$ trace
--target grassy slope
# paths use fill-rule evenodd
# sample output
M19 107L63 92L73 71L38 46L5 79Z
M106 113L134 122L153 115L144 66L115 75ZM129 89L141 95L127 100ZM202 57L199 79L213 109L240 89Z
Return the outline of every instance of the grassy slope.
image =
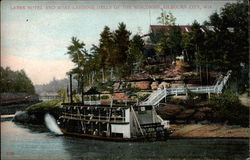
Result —
M50 101L39 102L41 103L34 104L26 108L24 111L28 112L29 115L34 115L36 116L38 121L43 121L44 117L45 114L48 113L52 114L56 119L59 117L60 113L61 101L59 100L48 100Z

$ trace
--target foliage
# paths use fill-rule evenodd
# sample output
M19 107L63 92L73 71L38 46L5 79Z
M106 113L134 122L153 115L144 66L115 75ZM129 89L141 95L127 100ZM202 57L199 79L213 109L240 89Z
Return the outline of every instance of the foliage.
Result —
M188 97L187 98L188 100L192 100L196 98L202 99L204 95L205 94L207 93L199 93L193 92L188 89L186 89L187 95Z
M208 102L212 107L214 111L213 116L215 121L224 122L226 121L232 124L240 124L247 125L249 121L249 107L246 107L241 104L238 97L235 94L231 93L224 93L222 94L216 95L212 95L210 100Z
M66 97L67 95L67 90L65 89L61 89L57 91L58 96L62 98Z
M105 68L109 66L113 66L115 63L114 52L114 35L110 32L110 28L107 26L105 26L103 32L99 35L101 36L100 40L99 55L100 53L99 60L100 66L103 68Z
M182 50L182 37L181 30L179 26L174 26L169 29L169 32L165 33L163 37L161 38L160 39L157 44L157 51L159 55L163 55L167 56L167 55L175 58L176 56L181 54Z
M140 66L142 65L144 60L143 56L143 52L144 42L141 37L142 36L136 35L135 34L130 42L128 52L127 59L127 63L129 67L129 70L132 70L135 66L135 64L139 64L137 65Z
M101 96L101 99L106 100L104 99L109 99L109 96L105 95Z
M162 24L163 25L175 25L176 19L170 11L168 14L167 14L165 10L162 10L160 17L157 17L158 23Z
M235 3L227 4L222 8L220 12L215 12L210 16L208 21L204 22L204 25L201 25L196 21L192 24L191 31L183 34L182 44L183 44L185 60L189 63L189 65L196 68L196 71L200 70L200 75L206 71L207 72L212 70L225 72L229 70L233 70L233 81L237 83L237 88L243 90L239 92L244 92L245 89L249 87L248 80L248 72L245 71L249 69L249 65L248 56L249 47L248 30L248 17L247 12L248 7L247 3L243 2Z
M35 93L35 90L31 80L29 79L24 70L17 71L13 71L8 67L4 68L2 66L0 70L1 72L0 86L1 85L0 91L1 93L6 92L20 92Z
M147 65L146 67L145 65L145 69L149 74L153 74L161 72L160 71L159 65Z
M73 63L75 63L77 67L73 68L68 74L74 74L74 78L77 79L78 83L78 87L77 88L78 93L80 92L80 88L81 88L83 81L81 84L83 74L88 70L86 70L84 68L85 64L88 57L87 50L83 47L85 47L85 43L80 41L77 37L72 37L71 41L71 45L70 45L67 47L68 51L66 54L68 54L70 57Z
M220 71L225 72L231 69L236 75L231 77L236 77L235 81L239 83L239 88L245 89L248 88L248 74L247 70L249 66L248 58L248 34L247 3L237 3L227 4L222 8L220 12L215 12L210 16L208 21L203 24L194 21L189 32L182 32L180 27L175 24L176 18L170 13L163 11L158 19L161 24L168 26L169 30L160 30L150 34L150 42L152 46L156 45L156 47L146 48L141 37L137 34L130 39L131 32L128 31L124 23L119 23L118 28L112 32L106 25L100 35L99 44L92 47L89 55L84 48L85 44L74 37L72 39L72 45L68 47L68 53L71 57L72 61L78 65L72 72L77 73L84 73L84 85L92 85L95 83L119 80L131 74L131 71L137 67L145 67L151 74L160 71L160 68L153 66L149 66L149 57L152 59L160 57L175 59L175 57L182 54L185 60L188 64L190 70L200 71L200 79L201 83L206 72L207 85L209 81L208 71Z
M25 111L27 111L29 115L30 115L34 114L37 118L38 120L43 121L44 117L45 114L47 113L51 114L57 118L60 114L61 101L59 100L48 100L50 101L39 102L41 103L34 104L26 108Z
M53 80L46 84L36 85L35 84L35 89L37 94L41 94L45 92L50 92L55 93L59 90L64 89L66 90L69 89L69 80L67 78L59 80L58 80L54 78ZM77 88L77 81L73 79L72 84L72 88L73 90Z
M128 57L127 58L127 54L129 46L129 37L131 34L128 30L127 32L126 25L123 23L119 23L118 28L119 29L115 30L114 37L114 41L116 46L116 50L114 56L116 64L118 61L118 65L122 65L125 64L126 61Z
M187 100L180 99L176 98L171 98L173 97L169 98L168 97L167 102L170 104L183 105L187 105Z
M113 81L109 81L105 83L103 83L99 82L101 83L96 83L94 87L96 88L96 90L101 92L102 91L106 91L113 92L113 89L110 89L114 87L113 86L114 82Z
M191 27L192 32L185 33L182 40L183 46L184 49L186 54L185 54L187 62L192 65L193 64L200 65L204 63L204 53L205 53L204 49L206 48L204 45L205 38L205 34L201 29L202 26L196 21L194 21Z
M84 42L80 42L80 40L75 37L72 37L71 42L72 44L67 47L68 51L67 53L70 57L73 63L75 63L77 66L77 68L73 69L72 72L74 73L78 73L78 74L83 72L83 69L84 63L86 59L87 52L85 48L84 49L85 45Z
M151 95L149 94L145 94L138 97L139 102L140 101L143 101L144 100L149 96Z
M128 85L128 88L127 86L126 91L129 92L127 93L131 95L132 94L140 91L141 90L137 87L133 87L130 85Z
M46 101L34 104L26 108L25 111L27 111L27 112L32 114L33 113L40 112L41 114L41 112L45 113L50 112L48 111L54 108L59 108L62 106L60 105L61 101L59 100L48 100L50 101Z
M226 70L230 69L237 70L240 66L241 63L247 64L249 63L247 57L249 53L248 36L248 7L246 3L237 3L231 4L227 3L222 9L220 14L216 13L211 15L209 21L203 23L207 26L213 26L214 32L210 33L211 39L208 43L212 48L213 53L210 51L208 55L213 55L212 59L213 57L219 57L212 61L221 68ZM220 58L220 62L215 60Z

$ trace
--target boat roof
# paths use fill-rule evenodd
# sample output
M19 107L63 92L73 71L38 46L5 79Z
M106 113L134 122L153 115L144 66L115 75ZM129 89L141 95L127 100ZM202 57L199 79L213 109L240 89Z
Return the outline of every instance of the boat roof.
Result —
M96 108L94 107L101 108L128 108L131 106L129 105L114 105L110 106L112 105L99 104L91 105L80 103L63 103L60 105L71 107L87 107Z

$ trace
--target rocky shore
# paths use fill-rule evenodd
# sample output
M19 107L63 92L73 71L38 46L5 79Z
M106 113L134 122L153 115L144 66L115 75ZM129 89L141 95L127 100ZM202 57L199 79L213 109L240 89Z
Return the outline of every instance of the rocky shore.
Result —
M170 120L172 122L170 123L181 124L198 123L207 124L211 123L212 112L212 108L205 106L201 106L187 107L182 105L170 104L166 104L158 108L157 109L157 113L164 119Z
M170 120L170 124L171 128L170 129L174 132L170 136L170 138L230 138L250 138L250 127L243 127L239 125L215 124L211 119L212 109L208 107L201 106L197 106L192 108L189 108L185 106L173 104L166 104L161 107L157 108L158 114L164 119ZM48 101L39 103L31 106L22 111L15 114L14 121L23 123L42 124L44 123L44 117L45 113L49 113L53 115L57 120L60 110L60 101L56 100L51 100L53 101Z
M22 111L16 112L15 116L13 119L13 121L24 123L37 124L43 124L44 122L44 115L47 113L53 115L57 120L60 114L61 101L59 100L49 100L51 101L46 101L35 104L32 105L26 108Z

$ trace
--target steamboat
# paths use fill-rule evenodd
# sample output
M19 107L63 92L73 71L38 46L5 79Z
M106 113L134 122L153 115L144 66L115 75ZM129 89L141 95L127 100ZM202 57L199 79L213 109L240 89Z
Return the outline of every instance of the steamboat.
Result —
M169 126L169 121L163 119L157 114L154 106L144 105L129 104L125 105L111 104L109 105L101 104L100 101L83 101L83 97L84 93L82 93L82 103L74 103L73 101L72 94L70 94L70 102L68 103L62 103L62 113L58 121L59 126L62 132L67 135L80 136L88 138L92 138L105 140L124 141L131 141L148 140L152 141L159 140L165 140L171 132L170 133ZM70 93L72 92L71 77L70 79Z

